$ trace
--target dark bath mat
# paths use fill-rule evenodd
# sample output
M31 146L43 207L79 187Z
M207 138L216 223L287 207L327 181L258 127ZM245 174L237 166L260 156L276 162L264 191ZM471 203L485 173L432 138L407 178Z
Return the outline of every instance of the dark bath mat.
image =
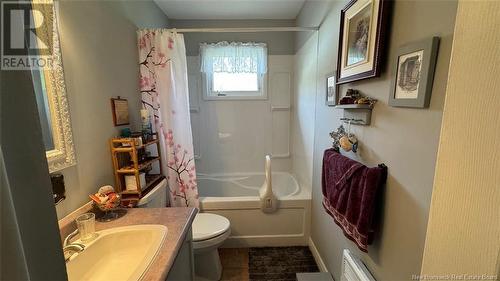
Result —
M296 280L296 273L307 272L319 272L319 270L313 256L308 247L300 247L280 247L250 248L249 251L249 277L250 281L289 281Z

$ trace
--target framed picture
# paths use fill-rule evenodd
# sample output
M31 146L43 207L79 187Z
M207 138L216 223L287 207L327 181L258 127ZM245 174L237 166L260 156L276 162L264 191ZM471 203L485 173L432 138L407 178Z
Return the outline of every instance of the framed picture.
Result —
M391 93L389 99L389 105L397 107L404 107L425 108L429 106L437 57L439 42L439 36L431 38L400 47L393 62L392 85Z
M326 105L331 106L335 106L338 102L338 93L336 79L336 72L334 72L326 76Z
M114 126L129 125L129 116L128 103L127 99L123 99L119 97L117 98L111 98L111 102L113 117Z
M338 75L337 76L338 84L346 83L378 76L380 75L381 61L382 59L390 8L392 1L386 0L351 0L341 11L337 68Z

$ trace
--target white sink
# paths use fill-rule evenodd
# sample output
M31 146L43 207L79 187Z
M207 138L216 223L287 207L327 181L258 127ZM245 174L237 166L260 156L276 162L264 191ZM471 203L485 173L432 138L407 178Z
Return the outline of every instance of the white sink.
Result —
M146 271L160 248L167 233L167 227L160 225L134 225L129 226L113 228L97 232L97 238L91 242L83 243L80 240L74 241L85 245L85 250L73 257L66 265L69 280L90 280L94 281L125 280L140 280L142 276Z

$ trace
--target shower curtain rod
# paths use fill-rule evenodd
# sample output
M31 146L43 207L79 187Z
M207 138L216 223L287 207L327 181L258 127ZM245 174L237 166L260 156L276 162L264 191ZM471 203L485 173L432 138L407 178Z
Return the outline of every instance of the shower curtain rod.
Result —
M200 33L211 32L213 33L218 32L287 32L310 31L316 31L319 29L316 27L251 27L247 28L175 28L171 29L181 33L202 32Z

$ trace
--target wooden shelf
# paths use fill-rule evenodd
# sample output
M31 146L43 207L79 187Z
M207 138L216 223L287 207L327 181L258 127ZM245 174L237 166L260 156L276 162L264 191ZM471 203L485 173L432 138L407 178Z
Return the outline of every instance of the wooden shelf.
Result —
M343 109L343 117L340 119L343 121L353 125L370 125L371 120L371 116L372 110L374 105L366 104L340 104L335 106L335 109Z
M138 195L141 193L138 191L125 190L120 193L123 195Z
M134 145L135 141L133 138L113 138L109 140L115 179L115 189L123 195L122 199L131 202L137 202L145 195L160 181L164 179L161 162L161 152L158 133L153 133L153 140L152 140L139 146ZM146 174L146 184L141 187L140 178L140 172L148 168L157 160L159 163L159 174ZM156 151L158 156L150 157L139 163L138 155L142 152L141 150L151 145L156 145ZM132 191L126 190L126 182L125 178L127 175L131 175L135 177L137 189ZM134 204L127 204L127 206L134 206Z
M154 162L160 160L160 157L154 157L145 161L138 163L138 169L136 170L133 165L129 165L121 168L117 170L117 172L123 174L134 173L137 171L138 171L142 170L146 168Z
M125 146L121 145L123 146L114 147L113 150L115 152L132 152L133 150L134 149L130 146ZM156 139L139 146L134 146L135 149L141 149L146 147L150 145L157 144L160 142L158 141L160 140Z
M159 140L158 139L154 139L154 140L148 142L140 146L136 146L136 148L143 148L148 146L151 145L159 143Z
M143 190L140 192L136 190L133 191L129 190L125 190L120 193L123 195L137 195L142 194L143 196L149 192L155 185L165 178L163 175L157 174L153 174L151 175L147 175L146 178L146 185L140 189Z
M365 104L338 104L340 105L336 105L335 108L342 109L372 109L373 107L373 105Z

